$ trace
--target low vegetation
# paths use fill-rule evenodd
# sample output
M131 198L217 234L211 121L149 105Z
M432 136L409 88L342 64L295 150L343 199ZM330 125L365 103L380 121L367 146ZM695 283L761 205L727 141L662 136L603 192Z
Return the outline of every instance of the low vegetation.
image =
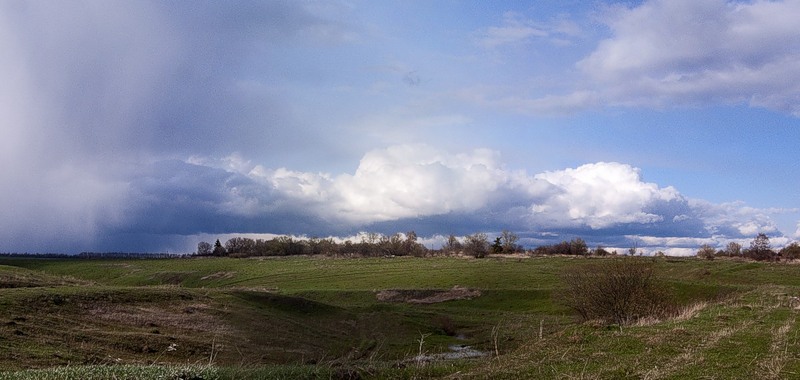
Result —
M494 257L480 259L461 257L328 258L324 256L257 258L202 257L150 260L0 258L0 369L0 379L125 378L199 379L258 378L631 378L793 378L800 370L800 349L796 307L800 306L800 266L722 258L714 260L634 257L520 256Z
M662 318L674 314L676 306L669 290L656 274L652 261L624 259L600 260L573 266L567 269L562 276L564 287L558 294L562 302L576 312L584 321L597 320L605 324L615 324L620 327L648 318Z

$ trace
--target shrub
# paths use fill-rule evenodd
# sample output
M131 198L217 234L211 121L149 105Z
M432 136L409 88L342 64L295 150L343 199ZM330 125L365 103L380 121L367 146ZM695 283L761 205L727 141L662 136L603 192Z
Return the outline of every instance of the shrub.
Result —
M793 242L785 247L779 251L780 256L785 260L790 261L800 258L800 244L797 242Z
M713 260L714 259L716 254L716 250L708 244L703 244L696 254L698 258L703 259L709 260Z
M662 317L671 313L675 307L671 297L657 279L652 262L631 258L627 259L605 259L590 263L577 265L566 269L561 277L566 286L561 295L561 301L576 312L585 320L601 320L606 323L615 323L621 326L645 317Z

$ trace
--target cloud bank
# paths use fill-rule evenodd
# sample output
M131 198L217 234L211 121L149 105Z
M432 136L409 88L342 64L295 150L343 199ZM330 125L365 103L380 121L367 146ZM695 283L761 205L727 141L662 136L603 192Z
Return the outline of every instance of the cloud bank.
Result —
M685 197L676 189L644 181L639 169L616 162L598 162L567 169L533 174L506 168L497 152L483 149L451 154L425 144L393 146L365 153L353 173L330 174L266 168L235 155L220 159L194 157L181 161L161 162L131 180L130 199L121 203L134 206L124 211L127 218L117 234L186 235L238 232L346 236L365 230L392 233L414 229L423 236L452 233L461 234L481 231L496 232L504 227L519 232L524 242L534 245L577 236L608 246L631 245L694 248L712 239L721 243L726 239L750 239L759 232L781 235L768 215L777 210L759 210L740 203L714 204Z

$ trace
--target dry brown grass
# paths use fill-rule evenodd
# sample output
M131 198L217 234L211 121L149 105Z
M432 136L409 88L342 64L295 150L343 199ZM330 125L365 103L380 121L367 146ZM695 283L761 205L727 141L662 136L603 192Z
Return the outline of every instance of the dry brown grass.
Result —
M186 303L175 305L165 306L143 305L106 305L98 306L87 311L92 317L117 324L135 327L149 327L154 328L169 327L192 331L210 331L229 332L230 330L221 318L213 315L213 311L208 304L200 303Z
M680 308L678 312L672 319L676 321L685 321L689 320L693 318L700 312L708 307L708 302L704 301L694 303L681 308Z
M639 373L640 378L649 380L653 380L667 378L672 376L679 370L688 366L699 364L704 360L703 352L715 346L722 340L731 336L736 333L752 326L752 320L738 325L726 327L712 332L706 336L701 345L686 345L681 353L664 362Z
M50 276L22 271L0 271L0 288L20 288L43 287L68 286L83 286L93 284L89 281L81 280L66 276Z
M702 301L696 303L690 304L683 307L679 308L675 314L670 316L647 316L639 319L632 325L634 326L641 327L650 326L665 322L674 321L678 322L692 319L701 311L708 307L708 301Z
M786 365L789 358L787 337L795 323L795 318L793 317L786 320L784 324L777 328L773 329L772 334L772 340L770 348L769 356L759 362L758 367L760 377L764 379L779 379L783 370Z
M236 272L230 271L220 271L222 272L218 272L208 275L204 276L199 279L204 280L225 279L230 279L236 276Z

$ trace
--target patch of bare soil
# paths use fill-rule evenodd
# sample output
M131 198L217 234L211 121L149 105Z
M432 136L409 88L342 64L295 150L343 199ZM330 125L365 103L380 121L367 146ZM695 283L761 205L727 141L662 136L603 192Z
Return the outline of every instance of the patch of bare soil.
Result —
M205 276L201 277L201 280L205 280L224 279L229 279L234 277L236 273L237 272L229 271L220 271L222 272L218 272Z
M150 279L158 281L162 284L167 285L179 285L192 276L196 272L190 271L167 271L165 272L159 272L152 275Z
M481 292L477 289L471 289L457 285L449 290L436 290L432 289L412 290L399 290L395 289L379 291L376 295L377 300L383 302L403 302L415 304L430 304L456 300L461 300L472 299L480 296Z

